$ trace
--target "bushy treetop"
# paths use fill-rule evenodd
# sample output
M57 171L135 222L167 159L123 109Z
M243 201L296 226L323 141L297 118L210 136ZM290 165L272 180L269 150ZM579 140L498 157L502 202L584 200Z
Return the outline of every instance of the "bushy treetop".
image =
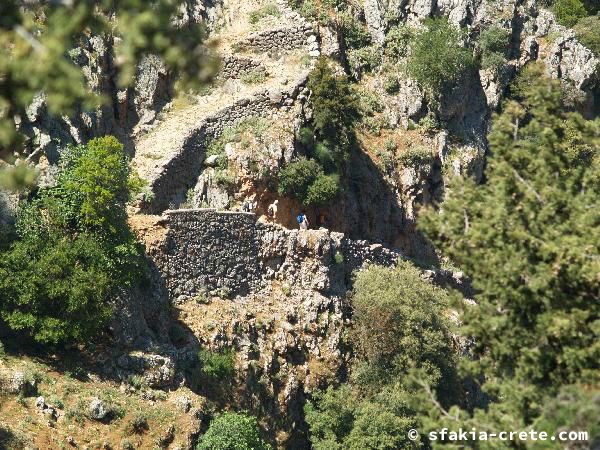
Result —
M271 446L266 443L261 437L257 421L255 417L240 413L226 412L216 417L211 423L206 433L201 438L195 450L271 450Z

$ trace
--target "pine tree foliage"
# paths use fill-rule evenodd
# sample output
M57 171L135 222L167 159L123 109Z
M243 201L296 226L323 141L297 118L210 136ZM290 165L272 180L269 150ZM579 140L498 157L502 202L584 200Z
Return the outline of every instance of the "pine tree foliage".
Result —
M91 1L84 0L62 1L33 1L1 0L0 5L0 157L6 158L19 150L19 137L14 120L25 116L25 111L36 94L44 92L49 112L56 114L68 114L81 102L90 107L102 100L92 96L87 88L83 71L68 54L79 45L80 40L94 36L103 36L113 46L115 67L118 71L121 87L130 86L138 63L145 53L158 54L170 69L178 73L183 84L190 84L201 79L208 69L206 50L203 46L204 32L200 26L180 26L182 12L186 11L186 2L182 0L121 0L117 2L110 0Z
M479 410L474 414L478 421L520 427L531 425L542 414L547 398L553 398L566 385L586 386L590 396L600 379L600 120L586 120L577 113L566 112L560 101L561 94L559 84L544 77L543 68L531 65L513 88L514 98L504 104L502 114L496 117L489 139L491 152L484 185L479 186L471 180L454 180L439 213L430 210L420 218L421 227L439 248L471 276L477 291L477 306L463 308L464 333L474 341L472 351L477 360L469 364L469 373L485 379L483 386L492 402L488 410Z

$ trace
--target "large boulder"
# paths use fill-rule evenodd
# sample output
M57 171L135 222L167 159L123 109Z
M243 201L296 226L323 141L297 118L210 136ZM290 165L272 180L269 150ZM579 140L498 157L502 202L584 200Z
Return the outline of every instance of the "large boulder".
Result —
M111 411L104 401L103 401L97 397L94 397L89 404L87 412L90 419L97 420L101 421L106 419L109 415Z

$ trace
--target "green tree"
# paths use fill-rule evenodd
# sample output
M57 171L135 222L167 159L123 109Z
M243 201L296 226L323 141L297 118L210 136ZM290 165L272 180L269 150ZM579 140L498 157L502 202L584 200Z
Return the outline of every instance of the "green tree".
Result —
M226 412L216 417L211 423L206 433L201 437L196 449L199 450L270 450L271 446L266 443L260 436L260 432L256 418L245 414L240 413Z
M410 263L401 261L395 269L373 266L357 275L352 296L353 320L352 343L359 360L368 369L363 372L363 376L372 371L367 378L379 379L379 383L391 382L399 376L405 375L412 369L426 369L431 382L436 384L443 378L447 382L452 379L455 361L453 357L451 330L447 316L451 298L448 292L423 279L421 271Z
M484 29L479 37L478 46L481 62L481 67L484 69L492 69L497 71L502 65L506 63L511 40L511 34L510 30L494 26Z
M314 129L318 140L322 141L332 151L334 158L340 165L346 158L350 148L354 142L353 125L359 117L357 101L350 84L346 77L335 74L325 58L320 58L309 77L308 86L311 91L311 103L313 107L313 119Z
M419 270L408 262L401 262L394 268L372 266L357 274L351 299L354 312L350 342L355 353L349 382L337 388L330 388L316 395L305 407L306 420L310 428L310 438L314 449L358 450L363 449L392 450L403 448L420 448L422 444L408 440L407 433L412 428L418 428L417 410L412 400L415 396L415 376L424 377L439 390L444 406L458 401L454 368L456 357L448 315L452 295L426 281Z
M552 9L559 23L567 27L571 27L575 26L579 19L589 16L585 4L580 0L555 0L552 6Z
M464 38L462 32L444 18L437 19L426 19L423 31L415 34L411 41L411 50L407 65L409 75L416 80L431 98L435 100L440 97L443 93L457 84L465 72L474 66L472 51L464 47L463 42Z
M307 206L325 206L332 203L337 196L340 190L340 180L339 175L335 174L328 175L320 174L309 187L307 193L304 203Z
M131 176L127 157L123 150L122 144L112 135L91 140L87 145L71 148L63 157L61 163L63 169L59 177L58 185L67 192L67 196L76 197L80 203L77 207L80 215L77 220L86 227L107 229L111 232L115 232L115 227L122 225L126 215L123 206L129 199L131 183L135 183L135 178Z
M543 67L531 66L513 87L514 98L504 104L502 114L495 119L489 139L491 154L486 171L486 182L480 187L471 180L454 180L439 213L429 211L420 218L421 227L439 248L472 277L477 293L477 307L465 306L462 311L463 333L473 341L472 351L477 360L465 364L468 373L477 378L484 377L483 389L492 401L487 409L479 409L472 413L455 411L458 417L499 429L519 429L533 424L542 413L544 405L557 396L565 385L579 385L590 393L600 380L600 287L598 280L600 267L600 187L599 176L600 120L590 121L562 108L559 83L543 77ZM440 420L447 416L437 413Z
M39 189L31 200L21 205L16 224L17 240L0 257L0 318L12 330L29 336L39 342L53 344L84 341L92 336L105 324L111 313L110 297L117 289L129 287L140 278L144 270L141 247L127 225L125 207L131 184L130 169L121 144L112 137L94 139L85 146L74 147L64 152L64 158L55 185Z
M406 25L402 24L403 25L397 25L391 28L386 34L384 45L385 49L384 51L385 55L392 59L397 60L407 56L410 43L414 37L415 31L414 29Z
M278 178L279 178L278 192L282 195L290 196L298 199L303 202L306 199L309 188L319 175L323 173L323 170L317 161L301 158L296 161L290 163L284 166L279 172Z
M56 344L62 342L82 342L94 335L110 316L112 310L106 299L114 285L111 279L111 274L107 267L106 255L101 244L94 236L83 234L73 237L66 237L59 233L48 233L17 241L7 253L0 255L0 290L3 300L0 309L0 317L12 331L25 333L38 342L46 344Z
M331 203L337 195L340 189L340 182L339 175L335 174L326 175L320 164L316 160L310 159L303 158L285 165L279 172L278 178L279 178L278 192L282 195L289 196L298 199L304 206L324 206ZM317 148L322 147L319 144Z

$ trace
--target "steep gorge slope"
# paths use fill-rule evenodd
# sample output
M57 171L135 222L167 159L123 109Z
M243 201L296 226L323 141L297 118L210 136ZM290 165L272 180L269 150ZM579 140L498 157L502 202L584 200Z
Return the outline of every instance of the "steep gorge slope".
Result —
M295 231L295 214L304 207L293 199L282 197L273 187L273 175L302 152L297 133L311 117L310 93L305 83L316 58L323 54L339 61L338 70L350 63L342 31L303 18L283 2L277 3L280 16L268 16L251 25L248 17L267 2L228 2L205 10L190 4L189 19L210 21L216 49L224 57L221 72L207 93L173 95L169 74L150 56L141 68L137 91L115 92L109 78L97 78L115 101L95 114L83 113L75 119L51 119L35 104L28 124L33 151L45 152L52 163L59 155L55 140L61 144L111 132L127 141L134 166L150 187L131 209L130 223L145 246L152 273L147 285L119 297L110 332L112 345L99 347L90 362L81 363L98 390L121 383L116 403L141 402L140 408L164 407L181 422L162 444L166 448L190 448L213 411L228 407L246 408L258 414L271 440L283 448L309 448L301 408L308 394L343 377L348 356L342 337L350 316L344 295L351 286L351 273L367 261L390 265L400 257L434 258L432 250L415 230L416 211L420 205L441 198L448 173L483 175L490 118L499 105L510 81L528 61L542 60L549 74L572 86L582 110L590 115L598 106L599 60L535 1L486 2L480 1L451 2L428 0L378 2L367 0L352 12L360 23L363 18L376 48L384 42L390 16L398 23L416 24L429 16L443 16L468 29L467 41L474 40L483 27L495 24L511 32L511 46L506 63L496 72L480 70L464 78L435 110L416 83L400 73L397 92L387 93L384 86L388 73L381 71L362 72L351 68L363 103L378 103L356 129L361 148L354 150L347 165L345 190L335 204L307 211L313 225L322 214L328 219L324 230ZM95 426L99 433L121 426L85 418L75 426L61 412L76 408L67 401L54 423L44 434L45 443L33 442L40 448L58 448L77 432L93 445L106 441L116 448L122 436L109 434L101 439L81 431ZM230 386L206 378L197 353L203 348L215 351L234 348L237 372ZM99 39L89 40L100 75L110 73L110 56ZM461 274L439 269L426 272L433 281L466 289ZM227 167L220 167L208 150L221 138ZM281 202L275 225L267 223L266 209L277 198ZM256 204L254 214L195 208L239 209L245 200ZM6 377L14 380L23 369L12 359ZM50 372L38 383L43 394L57 374ZM430 127L425 119L437 114L438 122ZM36 433L25 426L21 431L26 437ZM159 418L151 422L152 432L164 419ZM151 445L150 438L138 441L142 447ZM18 410L17 401L11 399L10 410ZM162 390L172 391L162 399ZM23 410L16 417L24 421Z

